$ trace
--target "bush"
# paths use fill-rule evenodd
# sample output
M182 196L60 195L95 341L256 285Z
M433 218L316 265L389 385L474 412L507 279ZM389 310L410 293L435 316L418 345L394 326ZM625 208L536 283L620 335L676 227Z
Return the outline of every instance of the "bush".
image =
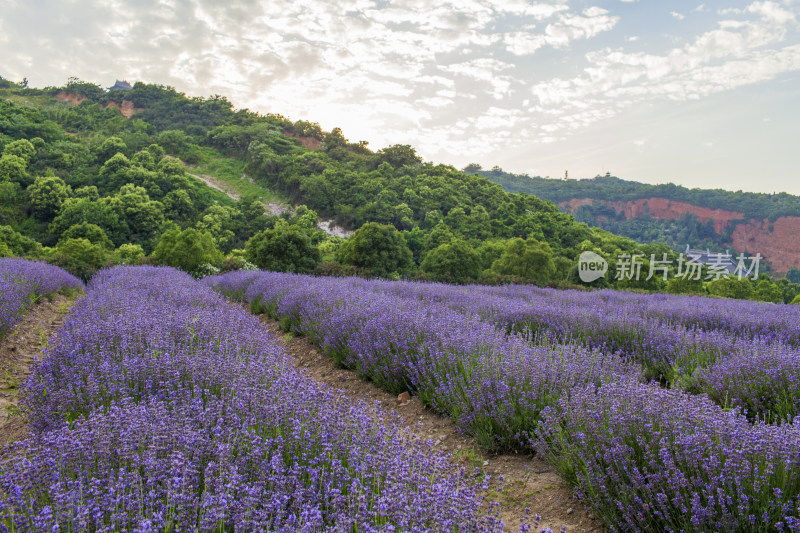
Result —
M217 248L211 235L207 232L200 232L191 228L182 231L176 228L162 235L152 255L154 261L174 267L190 273L195 271L204 263L216 264L222 261L223 257L221 253Z
M320 252L311 242L309 237L304 232L297 228L289 226L281 226L273 229L263 231L255 235L246 243L245 252L246 259L262 269L266 270L286 272L312 272L320 260Z
M449 244L443 244L432 250L426 255L421 265L423 271L439 279L457 278L477 278L481 271L481 259L479 255L469 244L462 240L457 240Z
M337 253L337 258L342 264L351 265L368 271L375 276L387 277L392 273L405 273L412 265L412 254L403 236L391 225L385 225L372 222L365 224L355 232L353 236L342 244Z

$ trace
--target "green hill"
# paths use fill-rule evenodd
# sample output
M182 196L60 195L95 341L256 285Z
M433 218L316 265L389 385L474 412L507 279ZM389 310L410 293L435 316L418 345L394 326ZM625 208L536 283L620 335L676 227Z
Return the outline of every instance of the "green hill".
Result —
M9 251L65 260L87 252L86 243L103 249L94 259L121 260L130 255L164 257L156 248L166 233L191 229L208 234L219 251L230 258L243 258L246 243L256 234L270 231L268 240L291 229L295 244L308 241L323 262L322 272L336 270L335 258L355 269L380 271L354 253L357 248L316 228L320 216L353 231L369 223L395 227L412 256L395 269L399 274L480 279L517 275L530 278L532 270L521 267L527 254L546 259L540 280L575 280L575 260L582 250L594 250L613 260L618 253L675 254L664 245L645 245L581 223L550 201L529 194L509 193L486 177L462 172L451 166L423 162L411 146L396 145L373 151L363 142L349 142L338 127L327 133L316 123L234 108L225 97L193 98L168 87L137 82L129 89L108 90L73 78L63 87L28 88L0 79L0 190L0 218ZM523 255L496 264L514 238L527 240L528 248L518 248ZM278 216L265 213L265 202L307 207ZM466 271L452 269L467 261L472 266ZM191 175L225 191L214 190Z

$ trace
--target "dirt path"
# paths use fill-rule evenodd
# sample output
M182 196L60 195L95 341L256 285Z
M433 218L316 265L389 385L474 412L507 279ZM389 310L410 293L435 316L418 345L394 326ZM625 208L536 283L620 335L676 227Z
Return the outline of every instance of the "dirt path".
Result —
M451 421L436 414L422 405L416 397L407 398L405 394L395 397L367 381L361 379L352 371L337 367L333 360L315 347L305 338L286 335L279 329L277 322L261 315L260 319L277 337L281 338L298 367L314 380L344 391L345 395L353 401L379 402L386 413L395 412L421 438L433 440L438 448L452 455L454 461L468 468L482 467L487 474L504 477L504 489L502 493L491 493L491 499L501 504L501 515L509 531L517 531L526 507L530 509L530 516L541 515L540 528L551 527L555 532L565 525L568 532L603 532L603 526L585 510L581 502L575 499L573 491L551 466L537 458L515 454L484 454L478 448L475 440L460 433Z
M64 316L74 302L70 297L57 295L51 300L44 299L26 312L20 322L0 343L0 457L5 446L25 436L27 432L26 425L18 410L19 390L30 374L34 361L42 355L42 350L48 341L63 323Z

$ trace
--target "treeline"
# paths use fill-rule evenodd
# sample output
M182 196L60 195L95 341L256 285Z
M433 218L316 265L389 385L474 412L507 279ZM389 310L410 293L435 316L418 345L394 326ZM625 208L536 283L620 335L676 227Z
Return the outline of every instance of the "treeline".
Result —
M260 268L281 271L483 283L527 282L563 286L578 284L577 257L583 251L596 251L612 265L609 276L592 284L659 291L667 287L662 279L615 281L613 265L620 254L678 258L667 244L641 244L575 220L549 201L527 194L509 194L486 178L422 161L412 146L396 145L372 152L365 141L350 142L338 128L326 133L318 124L234 109L224 97L191 98L168 87L137 82L130 90L108 90L73 78L63 87L32 89L0 79L0 254L44 258L86 279L101 267L115 263L167 263L198 275L239 268ZM281 215L268 215L262 201L248 196L235 201L188 176L184 164L200 163L209 154L229 162L235 158L254 182L285 197L295 207ZM318 228L322 216L356 232L346 239L330 235ZM129 120L108 103L132 102L137 111ZM57 100L65 94L84 98L78 105Z
M630 201L654 197L683 202L712 209L721 209L743 213L744 218L768 219L773 221L782 216L800 216L800 197L783 192L774 194L708 189L688 188L670 183L654 185L625 180L609 175L596 177L591 179L571 180L552 179L507 173L496 167L490 170L482 170L479 165L468 165L466 172L483 176L500 185L508 192L531 194L558 203L575 198L589 198L610 201Z

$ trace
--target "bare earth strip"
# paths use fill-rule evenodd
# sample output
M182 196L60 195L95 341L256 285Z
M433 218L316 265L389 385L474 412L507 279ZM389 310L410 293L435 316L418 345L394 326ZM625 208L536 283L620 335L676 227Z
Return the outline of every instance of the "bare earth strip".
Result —
M51 300L44 299L27 311L20 322L0 343L0 456L4 455L4 446L24 437L27 433L27 428L18 408L20 388L30 374L34 361L42 356L42 351L48 341L52 342L54 334L63 323L65 313L74 301L66 296L57 295Z
M509 531L518 531L526 506L532 515L541 515L540 528L551 527L555 532L565 525L568 532L604 532L602 524L584 509L583 503L575 499L573 491L552 467L536 457L513 454L484 454L478 448L475 440L460 433L452 422L423 406L416 397L399 399L358 376L354 372L337 366L335 362L312 345L306 338L284 335L277 322L260 315L260 320L277 336L282 339L296 366L316 381L341 390L352 401L380 402L380 407L390 416L394 413L400 416L418 437L438 442L437 448L450 454L455 462L469 469L480 466L487 474L504 479L504 491L490 494L490 499L501 504L501 516Z

